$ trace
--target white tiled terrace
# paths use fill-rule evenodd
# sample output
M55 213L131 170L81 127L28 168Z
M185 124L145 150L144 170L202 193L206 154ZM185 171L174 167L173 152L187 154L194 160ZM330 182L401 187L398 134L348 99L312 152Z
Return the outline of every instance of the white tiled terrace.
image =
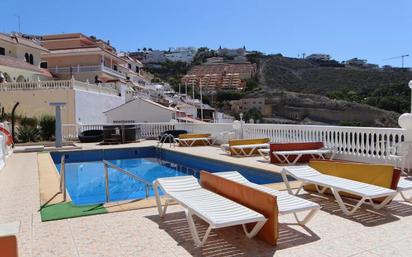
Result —
M351 217L344 216L334 201L330 199L313 195L301 196L320 203L323 208L305 228L291 224L294 220L292 216L281 216L280 240L275 248L257 239L247 239L240 228L234 227L214 231L205 247L199 249L195 249L181 207L173 206L164 220L159 219L156 208L151 208L55 221L41 222L39 211L40 205L37 160L37 153L18 153L11 156L7 161L7 165L0 173L0 223L20 221L21 227L18 237L20 256L228 256L412 256L412 205L402 202L398 198L385 209L378 212L363 208ZM175 150L217 159L230 160L246 165L262 168L277 170L276 166L258 161L259 157L245 158L235 158L224 155L219 148L211 147L181 148L177 147ZM141 145L154 145L155 141L147 141L142 143L123 145L119 147L131 147ZM82 145L83 149L96 148L95 144ZM198 226L207 229L202 222L198 221Z

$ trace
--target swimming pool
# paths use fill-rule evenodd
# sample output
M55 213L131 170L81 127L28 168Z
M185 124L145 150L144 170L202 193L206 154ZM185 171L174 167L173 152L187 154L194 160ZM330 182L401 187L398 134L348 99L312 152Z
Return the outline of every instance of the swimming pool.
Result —
M167 150L158 151L155 147L143 147L139 148L116 149L104 150L92 150L65 152L51 152L51 156L59 173L61 169L61 157L64 153L65 158L66 188L72 200L75 205L81 205L101 203L105 203L106 191L103 159L147 181L152 182L157 178L175 176L192 175L199 178L199 171L202 170L213 172L237 170L249 180L259 184L274 183L282 181L280 175L275 173L216 160L199 157ZM136 199L140 199L146 197L146 184L138 181L114 169L109 167L108 172L110 201L116 201ZM151 187L148 192L150 196L155 195Z

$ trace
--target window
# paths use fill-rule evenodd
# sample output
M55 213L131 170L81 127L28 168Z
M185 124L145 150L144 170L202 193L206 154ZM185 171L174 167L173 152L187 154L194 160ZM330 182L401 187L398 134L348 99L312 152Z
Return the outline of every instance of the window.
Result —
M47 62L41 62L40 64L40 68L48 69L47 68Z
M117 71L118 69L117 70L117 65L113 65L113 70Z
M140 67L136 66L136 73L139 73L139 68Z
M25 53L25 61L28 62L29 62L29 54L27 53Z
M29 56L29 62L30 64L34 64L33 56L31 53Z
M1 47L0 48L0 55L5 55L5 48Z
M129 62L128 67L130 69L132 69L132 66Z

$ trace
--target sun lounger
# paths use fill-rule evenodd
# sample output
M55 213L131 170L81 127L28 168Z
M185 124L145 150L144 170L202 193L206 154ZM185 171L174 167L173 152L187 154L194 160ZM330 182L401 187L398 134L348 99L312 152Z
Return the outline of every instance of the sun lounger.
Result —
M270 160L270 149L268 148L260 148L262 149L258 149L259 154L266 160Z
M200 138L191 138L183 139L175 138L176 143L181 143L182 146L186 146L189 147L194 146L194 145L197 141L201 141L204 142L205 145L213 145L214 141L212 138L206 137L202 137Z
M308 150L301 150L281 151L273 151L272 153L275 157L280 163L286 163L290 165L294 165L298 162L301 157L305 155L309 155L313 158L325 159L325 155L330 154L331 154L330 160L332 160L334 156L334 151L331 149L312 149ZM290 156L295 156L295 157L291 162L289 159Z
M405 194L406 191L412 191L412 178L405 178L401 177L398 183L397 190L404 200L408 202L412 202L412 196L408 197Z
M220 228L237 225L241 224L247 237L252 238L257 234L266 222L266 218L261 214L235 202L201 187L196 178L192 176L181 176L179 177L158 178L154 183L154 187L158 211L160 216L164 217L169 203L174 201L180 204L185 210L186 218L188 222L191 233L196 246L202 246L206 241L211 229L215 229ZM210 224L202 240L200 239L193 220L193 214ZM163 208L161 203L158 188L160 187L167 197L166 202ZM256 224L250 232L247 231L246 224L256 222Z
M215 139L209 134L182 134L178 136L180 137L174 139L177 144L178 142L180 146L193 147L191 146L200 145L212 145L215 143Z
M230 171L226 172L220 172L212 173L225 178L248 186L256 189L270 194L276 196L277 200L278 210L280 215L293 214L298 224L303 225L307 224L320 208L318 204L312 202L289 194L287 192L283 192L264 186L250 182L237 171ZM298 217L296 213L308 211L310 212L301 221Z
M230 146L230 149L237 155L251 156L257 149L269 148L269 144L265 143L263 144L254 144L240 145L236 145ZM247 149L247 153L246 151Z
M254 154L259 154L258 150L261 149L268 149L270 145L269 143L271 139L267 138L256 138L254 139L237 139L229 140L229 144L222 144L221 147L223 151L227 152L232 155L237 156L250 156Z
M395 190L347 179L323 174L314 169L309 166L290 166L282 169L281 174L290 194L293 194L287 176L289 175L302 183L300 187L295 194L298 194L304 185L314 184L319 193L324 193L326 189L330 189L341 209L346 215L352 215L363 203L368 202L376 209L380 209L390 202L395 197L397 193ZM354 207L350 211L345 205L339 193L348 193L360 197L360 199ZM380 203L376 203L372 200L376 200L383 197L385 199Z

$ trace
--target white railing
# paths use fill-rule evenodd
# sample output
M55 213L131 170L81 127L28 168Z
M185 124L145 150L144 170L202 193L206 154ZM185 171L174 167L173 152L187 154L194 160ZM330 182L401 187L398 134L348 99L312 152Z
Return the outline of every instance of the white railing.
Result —
M0 84L0 91L11 91L32 90L69 89L76 89L101 93L107 94L118 95L119 93L114 84L110 83L94 84L78 81L73 79L69 80L45 81L19 82L4 83Z
M347 160L369 162L383 162L390 161L388 154L389 150L397 143L405 140L405 130L397 128L354 127L332 126L291 125L275 124L243 124L236 134L244 138L256 138L267 137L271 139L271 142L277 143L296 142L310 142L319 141L324 143L325 147L334 148L337 152L336 158ZM191 133L210 133L216 137L222 132L227 131L235 131L232 124L185 124L179 123L176 128L188 130Z
M126 78L126 75L102 64L103 65L84 66L80 65L74 66L70 66L58 67L60 66L52 67L48 68L49 71L56 74L70 74L75 73L90 72L103 71L108 73L113 74L122 78Z
M162 132L175 129L175 124L169 123L141 123L139 124L141 127L141 134L143 138L157 138Z
M43 81L21 82L12 82L4 83L0 84L0 91L12 91L29 90L33 90L54 89L72 89L73 85L72 80L61 80L57 81Z
M69 141L74 141L78 140L79 125L75 124L63 124L62 127L63 136L64 140Z
M355 161L370 162L382 162L391 161L388 157L389 150L397 143L405 140L405 130L397 128L380 128L358 127L324 126L298 125L268 124L242 124L241 129L235 130L232 123L208 123L204 124L184 123L135 123L131 125L139 125L141 129L141 136L144 138L156 138L164 131L173 129L186 130L190 133L209 133L213 136L219 139L223 132L235 132L237 137L250 138L254 138L269 137L273 143L300 142L308 142L319 141L324 143L325 147L334 148L337 152L336 158ZM77 131L81 131L95 129L103 129L103 125L114 125L112 124L89 124L87 125L78 125ZM64 128L64 134L65 138L73 138L77 135L73 130L75 129L73 125L67 125Z
M137 125L140 129L140 133L141 137L146 139L153 138L157 138L162 132L175 129L175 124L169 123L135 123L115 124L109 123L103 124L63 124L63 136L66 141L73 141L78 140L78 134L84 131L91 130L103 130L103 126L122 125Z
M86 72L101 71L102 69L101 65L87 66L82 66L78 65L80 66L71 66L61 67L55 66L57 67L52 67L48 68L49 71L56 74L78 73L82 72Z

